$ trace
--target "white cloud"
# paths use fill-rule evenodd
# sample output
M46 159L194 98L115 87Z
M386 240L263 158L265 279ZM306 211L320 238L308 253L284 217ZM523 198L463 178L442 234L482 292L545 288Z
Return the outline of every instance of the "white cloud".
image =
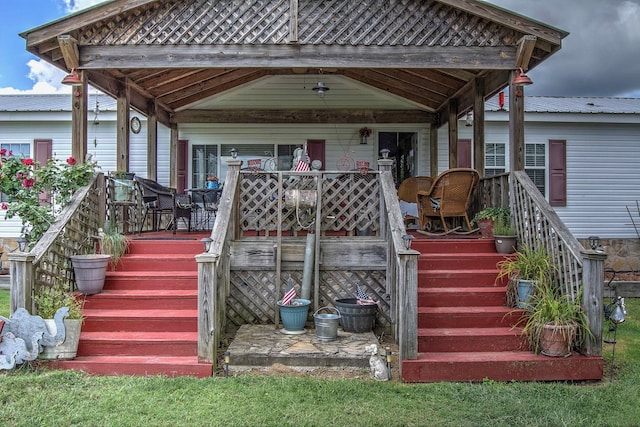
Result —
M81 10L99 3L101 3L105 0L64 0L65 7L68 12L75 12Z
M0 88L0 94L44 94L69 93L70 87L61 84L61 82L65 75L63 71L42 60L38 60L32 59L27 64L30 70L28 76L34 83L32 89L22 90L11 87Z

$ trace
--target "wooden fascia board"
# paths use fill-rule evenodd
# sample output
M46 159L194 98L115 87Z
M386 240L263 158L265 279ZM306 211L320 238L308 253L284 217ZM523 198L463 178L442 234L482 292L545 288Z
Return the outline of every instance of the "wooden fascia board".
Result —
M25 38L28 46L34 46L44 42L50 39L55 39L58 35L71 33L83 27L106 19L110 17L150 3L156 2L158 0L116 0L111 2L100 5L72 14L39 27L28 30L20 34L21 37Z
M513 29L524 34L530 34L558 46L561 45L561 40L570 33L550 26L488 3L474 0L437 0L439 2L484 18Z
M384 46L380 47L364 46L277 45L124 45L120 46L80 46L80 64L83 69L117 68L121 69L134 68L289 68L297 67L378 68L460 68L480 70L485 69L512 69L515 61L516 47L502 46L466 47Z
M268 110L264 109L258 110L243 110L213 109L207 110L193 109L176 112L172 117L173 123L276 123L280 124L293 123L373 123L432 123L434 114L424 111L418 110L367 110L347 109L315 110L311 109L291 110Z

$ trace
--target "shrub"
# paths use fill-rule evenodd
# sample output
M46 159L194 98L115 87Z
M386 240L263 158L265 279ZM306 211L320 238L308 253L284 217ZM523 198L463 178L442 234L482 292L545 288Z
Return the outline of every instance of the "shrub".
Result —
M7 202L2 203L1 208L6 210L6 218L11 218L17 215L21 218L23 227L22 232L31 247L39 240L63 209L67 206L76 190L86 185L94 175L97 167L95 162L89 161L80 164L71 156L64 161L54 158L50 159L45 166L40 167L39 163L30 158L23 158L12 155L11 151L3 149L0 152L0 191L7 197Z

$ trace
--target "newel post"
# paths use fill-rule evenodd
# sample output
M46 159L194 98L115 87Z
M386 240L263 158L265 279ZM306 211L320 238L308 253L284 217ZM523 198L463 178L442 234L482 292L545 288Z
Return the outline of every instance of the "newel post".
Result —
M11 263L10 268L10 313L13 314L17 308L25 308L29 313L33 314L32 297L32 290L34 279L34 269L33 262L36 256L30 253L18 252L8 254L8 259Z
M393 165L394 159L387 159L383 158L378 160L378 168L381 173L389 174ZM379 235L384 236L386 235L387 223L387 215L380 215L380 228ZM379 193L380 207L379 212L386 212L384 197L383 189L382 180L380 180L380 195Z
M418 307L417 294L418 272L418 261L420 253L417 251L409 249L398 251L399 264L398 279L398 321L400 325L398 329L399 334L398 338L399 348L399 360L412 360L417 359L418 349Z
M220 322L218 310L216 265L219 258L218 254L202 253L195 257L198 264L198 294L197 298L198 306L198 358L199 362L215 363L217 359L216 351L218 344L220 333Z
M595 356L602 356L602 336L604 305L603 301L604 271L604 262L607 256L607 253L589 250L585 250L581 252L583 260L583 300L582 302L588 318L592 336L588 335L583 346L583 350L586 355Z

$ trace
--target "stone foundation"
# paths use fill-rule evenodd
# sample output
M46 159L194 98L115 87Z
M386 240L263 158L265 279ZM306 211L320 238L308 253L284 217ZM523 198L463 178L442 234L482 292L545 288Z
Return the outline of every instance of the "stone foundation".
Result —
M640 239L636 238L623 239L615 238L610 239L606 238L600 238L600 245L607 255L605 262L605 271L610 270L621 272L635 272L640 271ZM589 248L589 244L588 239L578 239L585 248Z

